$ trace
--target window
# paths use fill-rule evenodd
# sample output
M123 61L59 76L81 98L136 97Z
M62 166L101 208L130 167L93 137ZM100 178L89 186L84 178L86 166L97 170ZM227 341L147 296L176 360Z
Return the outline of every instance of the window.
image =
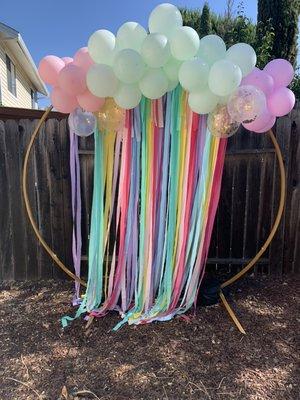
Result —
M7 54L6 56L6 60L7 78L7 83L9 91L15 96L17 95L16 92L16 75L15 66Z
M32 109L36 109L37 107L37 102L36 93L35 91L31 89L31 105Z

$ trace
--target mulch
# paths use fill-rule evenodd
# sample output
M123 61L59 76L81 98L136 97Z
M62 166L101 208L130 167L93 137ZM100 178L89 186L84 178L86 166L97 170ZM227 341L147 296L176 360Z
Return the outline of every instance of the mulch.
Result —
M182 400L186 399L289 400L299 399L299 385L297 337L299 333L299 299L297 292L299 277L292 276L283 280L249 278L238 284L231 296L230 301L246 331L246 335L240 334L232 324L222 305L199 308L194 312L189 313L189 322L178 317L168 322L137 326L125 326L115 333L110 330L120 319L116 312L94 321L87 332L84 320L77 320L66 330L62 329L60 323L61 316L74 314L74 310L70 304L73 286L68 282L49 282L2 284L0 295L0 400L42 399L46 400L80 400L89 399L114 400Z

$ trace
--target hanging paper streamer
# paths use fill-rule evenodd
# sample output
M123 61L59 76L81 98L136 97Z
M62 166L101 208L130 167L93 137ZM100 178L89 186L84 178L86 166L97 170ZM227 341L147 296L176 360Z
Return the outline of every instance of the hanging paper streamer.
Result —
M72 240L72 252L75 274L75 275L80 278L81 256L82 239L81 236L81 200L80 177L80 169L78 149L78 136L74 132L74 126L70 122L70 164L71 186L72 210L73 225ZM75 285L75 292L73 302L74 305L78 304L79 300L79 289L80 285L76 280Z
M85 313L98 317L112 310L120 311L122 318L116 329L126 322L136 324L167 320L178 314L185 313L195 302L204 270L219 196L226 144L226 140L211 135L207 128L205 116L200 116L192 112L187 105L187 94L178 87L160 100L153 101L143 98L139 107L127 112L123 129L117 132L101 132L101 125L95 135L94 187L89 248L89 270L87 290L76 316ZM64 325L72 318L66 317L62 320Z

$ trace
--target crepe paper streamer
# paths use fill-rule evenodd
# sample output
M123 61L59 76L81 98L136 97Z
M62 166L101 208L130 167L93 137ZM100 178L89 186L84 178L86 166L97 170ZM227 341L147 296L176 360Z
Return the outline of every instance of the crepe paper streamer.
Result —
M207 128L206 117L193 113L187 105L187 95L180 86L161 99L152 101L143 97L139 106L127 112L124 125L119 132L95 132L94 187L89 248L89 269L87 290L74 318L84 313L94 317L100 317L113 310L118 311L123 319L113 329L118 330L124 323L137 324L168 320L189 310L195 303L205 268L215 215L219 198L226 145L226 140L212 136ZM73 318L63 317L63 327Z
M80 176L80 169L78 149L78 137L70 128L70 164L71 186L72 210L73 225L72 240L72 253L75 272L75 275L80 278L81 256L82 239L81 236L81 199ZM75 291L73 301L73 305L79 304L80 300L79 294L80 286L79 282L75 280Z

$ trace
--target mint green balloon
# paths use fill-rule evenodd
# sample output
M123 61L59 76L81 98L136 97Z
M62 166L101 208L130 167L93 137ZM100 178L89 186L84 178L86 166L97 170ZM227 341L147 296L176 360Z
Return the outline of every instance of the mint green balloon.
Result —
M88 41L88 50L89 54L94 61L99 64L106 64L111 65L113 61L114 53L116 42L115 37L113 33L105 29L101 29L93 33L90 37Z
M242 73L240 68L229 60L225 59L214 62L210 70L208 81L209 88L215 95L220 96L226 96L232 93L239 85L241 81L242 77Z
M171 55L170 50L170 46L167 38L165 35L157 33L150 33L144 40L141 49L141 54L145 63L150 67L155 68L162 67L167 62Z
M179 70L182 64L182 61L178 60L171 56L167 62L163 67L163 69L169 80L174 81L178 81L178 78Z
M167 92L168 86L168 80L165 74L161 68L154 68L148 70L140 81L139 83L139 87L141 91L144 96L150 99L157 99L163 96Z
M175 89L179 83L179 81L177 80L174 81L168 80L168 85L167 92L169 92Z
M127 48L135 50L138 52L140 52L142 44L147 35L146 29L136 22L126 22L118 29L116 37L116 42L119 49L125 49Z
M183 26L176 29L172 35L170 39L171 52L174 58L184 61L189 59L195 56L199 48L199 44L200 40L197 32L192 28L188 26Z
M207 114L209 113L217 106L219 97L214 94L207 88L203 89L205 90L194 92L189 94L188 99L188 103L190 107L195 113L202 114Z
M119 82L114 73L112 68L110 66L103 64L93 64L89 69L87 73L86 80L87 86L90 92L96 96L101 98L104 97L113 97L117 90Z
M211 34L212 35L207 35L203 37L200 41L198 53L198 57L202 58L204 60L210 65L219 60L225 58L226 54L226 46L224 42L219 36Z
M161 33L169 37L170 37L175 29L181 26L183 22L181 14L178 8L171 4L167 3L163 3L154 8L149 17L149 29L150 33Z
M118 89L115 95L114 94L114 99L117 105L122 108L127 109L131 109L136 107L140 102L142 95L140 90L137 84L120 84Z
M132 49L124 49L119 51L118 51L114 59L113 69L115 74L120 81L129 84L134 83L141 79L145 71L146 67L144 62L140 54L136 51Z
M230 95L226 95L228 96L220 96L219 99L218 104L222 105L226 105L228 103Z
M179 81L184 89L190 92L200 90L206 87L208 79L209 72L209 68L208 64L201 59L195 57L195 59L184 61L179 70Z
M257 59L256 54L254 50L251 46L246 43L237 43L228 49L226 54L226 58L231 61L235 64L239 66L242 72L242 75L245 76L249 74L252 71L256 64Z

